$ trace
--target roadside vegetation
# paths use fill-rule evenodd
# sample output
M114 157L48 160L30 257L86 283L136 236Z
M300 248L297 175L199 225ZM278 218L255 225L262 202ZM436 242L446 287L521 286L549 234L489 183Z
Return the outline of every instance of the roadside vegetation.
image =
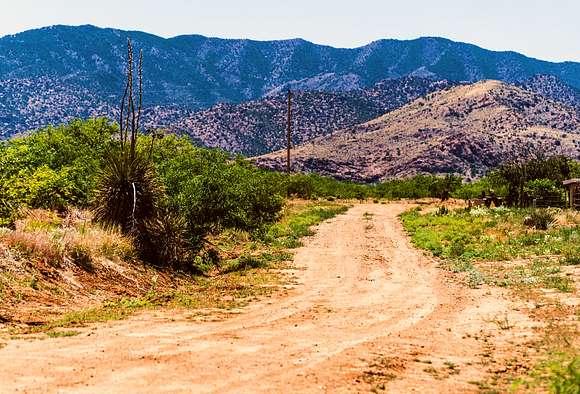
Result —
M424 213L419 207L401 214L401 219L413 242L417 247L427 250L439 259L441 267L462 276L468 286L475 288L482 286L503 286L531 306L528 312L534 319L543 322L537 338L529 345L542 355L536 366L525 375L499 376L481 384L482 389L491 391L509 388L534 391L544 389L557 393L571 393L580 391L580 349L578 323L580 312L578 305L578 284L575 280L580 264L580 213L572 210L552 209L489 208L477 207L471 209L461 208L453 210L442 209ZM498 321L498 325L508 330L511 326L506 316L505 321Z
M290 279L283 271L292 268L292 249L301 246L301 238L312 234L311 226L347 210L348 206L333 202L311 202L300 201L287 203L277 222L266 227L258 238L244 230L230 229L209 238L213 256L199 262L199 273L161 270L145 265L138 260L133 240L117 230L103 228L91 220L89 211L78 211L60 219L53 211L37 210L28 212L26 217L17 221L15 230L1 232L0 244L4 248L0 257L0 318L11 327L7 334L16 335L35 333L46 333L52 337L73 335L79 332L69 329L91 323L126 318L136 311L161 307L185 308L192 311L192 318L202 317L209 311L227 312L245 305L256 297L269 296ZM44 300L52 309L38 306L38 300ZM59 276L74 277L70 282ZM90 289L87 295L83 288ZM59 311L72 310L63 314Z

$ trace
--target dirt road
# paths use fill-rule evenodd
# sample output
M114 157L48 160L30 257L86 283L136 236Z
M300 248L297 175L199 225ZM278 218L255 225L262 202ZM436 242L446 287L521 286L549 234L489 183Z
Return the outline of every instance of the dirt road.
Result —
M192 322L181 312L149 313L124 321L100 325L74 337L36 341L14 340L0 351L0 392L216 392L366 392L383 388L388 392L476 392L477 386L467 382L480 380L488 368L484 359L497 356L480 334L484 331L494 336L494 348L518 335L516 331L505 333L495 330L488 318L509 309L509 303L502 296L488 290L472 290L460 285L436 267L432 260L410 246L396 215L409 206L403 204L362 204L354 207L345 214L322 224L295 256L297 285L286 294L252 305L236 316L216 322Z

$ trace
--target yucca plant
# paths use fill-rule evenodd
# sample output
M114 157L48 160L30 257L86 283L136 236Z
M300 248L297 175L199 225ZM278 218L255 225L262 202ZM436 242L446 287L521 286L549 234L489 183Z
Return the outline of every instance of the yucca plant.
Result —
M95 193L95 206L94 211L95 219L109 226L119 226L125 234L137 231L142 223L155 217L161 201L164 195L163 189L157 180L155 172L151 162L140 154L131 157L124 151L119 155L111 155L107 160L101 173L97 189Z
M159 182L151 159L153 152L153 138L149 149L138 150L137 146L142 107L142 53L140 53L138 65L138 92L137 105L134 97L133 78L133 48L128 40L128 54L127 81L120 107L119 132L119 147L109 154L101 172L95 196L95 205L94 212L96 220L108 226L117 226L125 233L132 237L142 259L155 265L183 269L191 269L198 249L194 247L194 243L188 235L189 229L186 221L179 213L168 208L164 189Z
M554 225L557 221L555 213L547 209L534 209L529 216L524 219L524 223L529 227L533 227L539 230L546 230L550 227Z
M106 225L120 227L124 233L132 235L138 243L143 255L149 255L149 249L153 248L148 240L146 222L152 220L157 217L159 207L164 195L163 189L158 182L153 165L150 158L137 151L137 144L142 108L142 64L143 60L142 51L139 56L138 69L138 89L137 106L134 96L134 69L132 41L128 40L127 51L127 80L122 100L120 105L119 134L119 147L109 153L101 172L95 194L94 206L95 219Z

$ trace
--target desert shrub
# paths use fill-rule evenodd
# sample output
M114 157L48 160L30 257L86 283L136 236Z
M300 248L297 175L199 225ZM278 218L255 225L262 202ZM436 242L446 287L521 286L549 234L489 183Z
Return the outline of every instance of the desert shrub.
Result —
M283 199L280 194L279 175L254 168L243 160L232 160L223 152L186 147L181 150L180 154L159 164L158 171L167 191L169 207L185 218L189 240L200 248L203 240L209 234L214 234L227 229L237 229L252 232L261 231L264 227L277 219L283 206ZM175 141L169 141L159 148L159 156L164 155L165 146L176 146Z
M537 377L541 378L542 382L547 384L549 391L558 394L575 394L580 392L580 356L570 357L566 357L562 354L556 354L553 358L546 361L540 366L539 371L541 373L536 372Z
M176 268L185 270L191 269L195 258L194 252L196 248L192 245L188 235L187 222L184 218L175 212L168 210L163 210L161 214L146 221L144 235L142 235L148 238L146 242L152 246L148 251L151 255L146 259Z
M413 177L402 179L392 179L376 185L376 197L391 199L412 198L421 198L430 197L446 199L453 194L455 190L459 188L461 184L461 178L453 176L447 176L443 177L431 175L418 175Z
M525 224L529 227L533 227L540 230L546 230L553 225L556 221L556 217L555 213L548 209L535 209L531 211L530 215L525 218Z
M315 192L315 183L314 177L306 175L300 174L287 177L284 186L286 196L290 197L294 196L305 199L311 199L317 197L317 195Z
M100 174L94 197L94 212L96 220L109 226L119 226L123 231L128 233L139 228L146 221L156 217L158 208L163 198L163 190L157 180L154 168L150 162L140 154L132 157L128 153L121 152L110 156Z
M480 198L485 193L487 196L492 189L497 197L504 197L508 194L505 185L496 182L495 179L489 177L485 177L469 183L464 183L452 192L452 197L466 200Z

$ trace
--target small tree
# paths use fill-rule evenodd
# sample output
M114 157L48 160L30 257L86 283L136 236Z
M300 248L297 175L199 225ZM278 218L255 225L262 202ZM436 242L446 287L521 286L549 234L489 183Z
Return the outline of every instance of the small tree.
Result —
M507 188L507 198L509 203L515 205L523 206L527 203L526 198L525 187L528 182L539 179L544 179L553 181L559 184L570 176L572 165L572 161L568 158L564 156L556 156L545 158L540 155L524 163L506 163L490 174L492 182Z

